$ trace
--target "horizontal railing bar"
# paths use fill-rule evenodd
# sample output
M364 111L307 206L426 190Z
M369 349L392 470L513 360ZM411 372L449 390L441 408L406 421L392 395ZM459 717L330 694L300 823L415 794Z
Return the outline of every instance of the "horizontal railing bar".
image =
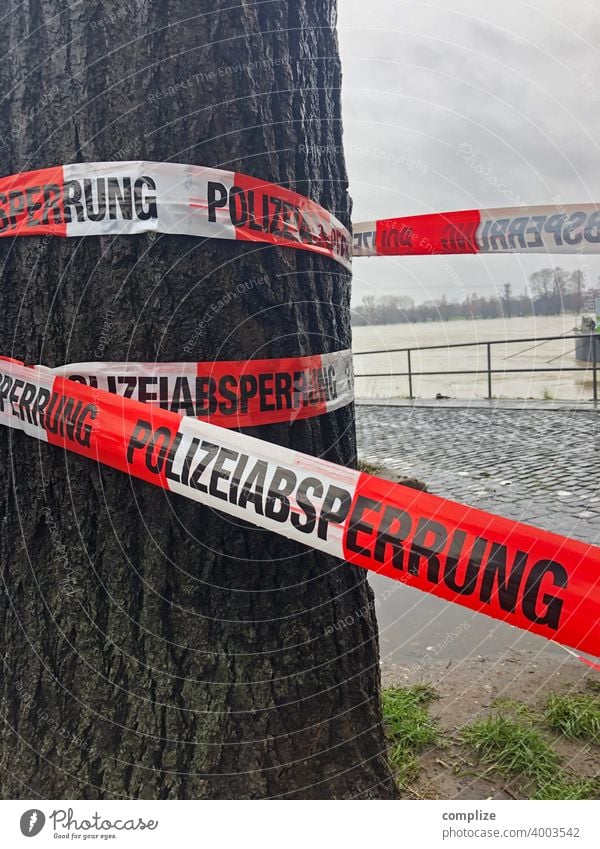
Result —
M593 368L577 367L568 367L562 368L558 367L546 368L540 368L506 369L492 369L489 373L493 374L526 373L532 373L573 372L593 373ZM488 368L481 370L467 370L433 371L417 372L413 370L411 373L413 377L430 376L457 375L488 375ZM410 376L408 372L354 374L355 379L371 377L405 377Z
M525 342L564 341L571 339L580 339L584 337L593 337L597 336L600 340L600 334L589 333L562 336L536 337L530 337L514 339L487 340L474 342L456 343L442 345L407 347L395 349L385 349L369 351L363 351L353 352L353 356L361 356L378 354L397 353L401 353L409 351L414 351L418 352L428 350L450 349L457 348L487 345L500 345L514 344Z

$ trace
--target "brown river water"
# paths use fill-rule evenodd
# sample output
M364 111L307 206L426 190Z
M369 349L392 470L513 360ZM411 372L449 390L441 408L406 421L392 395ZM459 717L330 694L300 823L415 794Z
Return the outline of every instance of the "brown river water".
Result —
M364 351L476 342L496 341L502 343L492 346L492 368L504 373L492 375L492 396L497 398L518 399L589 401L592 396L591 370L576 373L565 370L577 366L574 352L575 340L569 339L541 343L527 342L508 344L510 339L571 335L578 318L572 315L546 317L521 317L466 321L437 322L359 327L353 328L353 351L358 355ZM407 377L392 377L393 372L407 372L407 353L383 353L370 356L354 356L357 398L407 398L409 393ZM413 393L416 398L431 399L438 393L461 400L486 398L488 390L486 373L478 375L439 375L413 378ZM487 366L487 350L485 344L480 346L445 350L415 351L411 354L413 371L485 370ZM507 369L554 368L558 371L534 374L524 372L520 374L506 373ZM370 373L384 374L384 377L365 377Z

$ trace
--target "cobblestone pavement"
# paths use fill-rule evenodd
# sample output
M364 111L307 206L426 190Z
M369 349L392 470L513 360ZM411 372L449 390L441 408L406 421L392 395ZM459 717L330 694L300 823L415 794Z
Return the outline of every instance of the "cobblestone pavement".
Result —
M588 542L600 544L600 415L592 410L527 408L472 407L361 405L356 408L359 457L394 469L404 475L418 478L426 483L430 492Z

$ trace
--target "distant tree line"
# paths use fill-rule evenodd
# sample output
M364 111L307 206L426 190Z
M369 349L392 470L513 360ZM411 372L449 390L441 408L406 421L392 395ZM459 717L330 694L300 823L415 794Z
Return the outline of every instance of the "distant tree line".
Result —
M389 324L468 319L483 319L504 317L542 315L558 315L564 313L579 313L585 310L593 311L593 300L594 290L586 289L584 274L578 270L571 273L559 268L544 268L529 275L529 290L520 295L513 294L511 283L504 284L502 293L486 297L474 294L469 295L461 301L448 301L444 294L440 300L432 300L416 305L411 297L404 295L364 296L361 305L353 309L352 323L356 325Z

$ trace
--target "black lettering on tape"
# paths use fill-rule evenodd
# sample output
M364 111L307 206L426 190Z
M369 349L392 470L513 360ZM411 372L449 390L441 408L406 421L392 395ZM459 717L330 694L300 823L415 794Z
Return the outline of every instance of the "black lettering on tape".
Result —
M238 506L246 510L249 501L254 504L255 512L259 515L264 515L263 504L264 492L266 476L268 465L266 461L261 460L257 460L245 479L239 498Z
M80 184L77 180L64 181L63 190L64 221L70 223L74 221L81 222L85 221L82 200L82 189Z
M208 489L206 485L200 482L202 475L216 457L218 453L220 446L214 444L206 441L202 441L200 449L206 452L204 457L197 465L189 478L188 486L206 493Z
M44 226L50 224L50 213L52 213L53 224L61 224L63 219L62 204L62 195L61 188L57 185L50 184L43 187L43 208L41 222Z
M208 217L209 222L215 223L217 219L216 210L227 207L228 197L227 189L223 184L209 181L207 185Z
M151 220L156 220L158 216L156 195L147 193L150 191L156 191L156 184L154 180L147 176L143 176L135 180L134 189L134 205L137 218L142 221Z
M210 478L209 494L224 501L228 501L228 493L218 489L219 480L228 480L235 469L225 469L225 463L229 461L236 461L239 456L237 452L222 447L215 461Z
M519 591L528 557L527 552L517 551L509 574L507 576L507 547L493 542L487 563L484 570L480 593L481 600L486 603L490 603L496 597L500 606L506 612L515 612Z
M243 414L248 412L248 401L257 395L258 387L258 382L255 376L250 374L246 374L241 376L239 384L239 400L240 410Z
M397 569L404 569L404 543L410 534L412 523L410 515L405 511L388 504L385 510L381 521L379 525L374 550L374 558L381 563L386 563L386 554L388 547L391 551L391 565Z
M329 524L341 524L347 517L350 511L352 504L352 496L348 491L335 485L330 485L325 497L321 511L318 526L318 537L323 540L327 540L328 528Z
M291 470L278 466L274 474L268 489L265 504L265 516L269 518L282 523L287 521L290 513L290 502L289 497L296 487L297 479L296 474Z
M465 566L462 570L462 575L459 575L459 563L465 559L467 534L461 530L455 530L446 559L444 574L444 581L449 588L455 592L464 595L470 595L475 591L480 573L481 564L489 541L482 538L476 538L473 545Z
M146 446L152 433L152 427L150 423L139 418L130 437L127 449L126 455L128 463L132 465L133 461L134 451L140 450Z
M568 575L565 567L553 560L541 560L534 564L527 578L524 589L522 607L524 615L532 622L545 625L554 630L558 630L560 623L560 616L564 601L555 595L545 594L539 599L545 577L551 575L556 588L565 589L568 584ZM538 613L540 600L545 607L544 612Z
M366 510L370 511L379 512L382 506L381 502L365 496L359 496L356 500L352 513L346 535L346 544L349 549L365 557L369 557L371 553L370 549L360 545L357 538L359 533L372 535L374 527L363 520L363 515Z
M323 494L323 485L319 479L312 477L304 478L298 487L296 495L296 500L297 504L300 509L300 513L293 512L291 516L291 522L294 527L301 532L307 534L312 533L316 524L317 515L317 511L316 507L310 499L311 495L317 498L321 498Z
M417 576L422 558L427 561L427 579L433 583L439 583L440 558L447 541L447 532L445 527L441 524L432 520L421 518L415 531L410 550L408 564L408 573Z
M245 226L248 220L248 207L244 190L240 187L234 185L229 192L229 211L232 224L237 227L241 227Z

